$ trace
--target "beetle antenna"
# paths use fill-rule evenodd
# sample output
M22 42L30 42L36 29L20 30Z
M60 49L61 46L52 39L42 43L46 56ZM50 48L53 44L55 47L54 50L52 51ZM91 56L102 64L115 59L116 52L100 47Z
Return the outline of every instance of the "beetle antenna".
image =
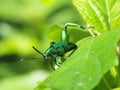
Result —
M33 49L44 57L46 56L33 46Z
M31 60L36 59L40 59L42 58L38 58L28 57L26 58L24 58L20 59L20 63L21 62L25 60Z

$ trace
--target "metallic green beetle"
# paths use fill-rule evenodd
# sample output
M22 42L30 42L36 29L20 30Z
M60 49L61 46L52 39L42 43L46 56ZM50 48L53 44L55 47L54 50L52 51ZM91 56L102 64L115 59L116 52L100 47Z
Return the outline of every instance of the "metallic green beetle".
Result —
M43 56L44 60L50 60L51 67L55 70L55 65L59 66L61 64L57 62L59 56L62 60L62 63L64 61L66 56L64 55L68 52L71 51L71 52L67 57L71 56L75 51L77 48L77 47L74 43L70 42L69 41L69 34L67 32L67 28L68 26L73 27L77 27L81 29L83 29L87 28L76 24L71 23L67 23L64 27L64 29L62 31L61 42L52 42L50 43L50 47L46 50L44 54L42 53L33 46L33 49Z

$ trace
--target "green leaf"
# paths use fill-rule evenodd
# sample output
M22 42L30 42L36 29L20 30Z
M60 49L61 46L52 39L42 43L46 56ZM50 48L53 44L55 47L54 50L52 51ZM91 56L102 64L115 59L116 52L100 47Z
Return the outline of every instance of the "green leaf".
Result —
M113 90L120 90L120 87L112 89Z
M118 64L118 59L116 54L115 49L116 44L120 37L120 28L119 26L116 30L104 33L99 36L86 38L82 40L77 43L78 47L78 48L74 54L69 58L54 72L46 79L41 83L39 85L36 89L37 90L90 90L94 88L99 82L102 76L109 70L114 66Z
M82 15L86 22L92 26L94 26L96 31L100 32L98 33L104 32L115 29L119 24L120 22L120 8L119 10L120 1L118 0L73 0L74 5L76 6L80 14Z
M93 89L91 90L111 90L111 88L116 87L117 87L117 83L116 85L117 81L111 74L111 72L107 72L102 78L99 84Z

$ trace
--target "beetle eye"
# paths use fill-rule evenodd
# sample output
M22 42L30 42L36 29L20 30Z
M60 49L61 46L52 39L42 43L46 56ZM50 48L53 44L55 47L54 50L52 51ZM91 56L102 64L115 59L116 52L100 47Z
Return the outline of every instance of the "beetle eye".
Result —
M50 47L53 47L55 43L56 42L51 42L50 45Z

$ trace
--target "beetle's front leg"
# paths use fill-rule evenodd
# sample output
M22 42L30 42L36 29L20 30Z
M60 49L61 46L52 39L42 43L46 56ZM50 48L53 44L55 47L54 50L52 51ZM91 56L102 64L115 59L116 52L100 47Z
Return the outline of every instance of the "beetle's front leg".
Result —
M51 59L50 62L50 64L53 70L55 70L54 63L53 64L54 59Z
M55 66L56 65L59 67L60 66L57 62L57 58L56 57L52 57L50 61L51 67L55 70L56 69Z
M54 59L55 65L59 66L61 65L57 63L57 59L55 57Z

